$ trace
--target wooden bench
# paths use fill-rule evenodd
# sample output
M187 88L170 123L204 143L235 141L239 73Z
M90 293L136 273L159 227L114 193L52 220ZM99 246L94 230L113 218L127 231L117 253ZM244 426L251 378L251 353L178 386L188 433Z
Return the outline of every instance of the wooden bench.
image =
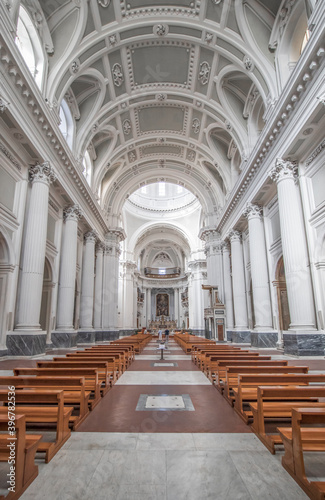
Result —
M49 377L53 378L62 377L84 377L85 382L84 386L86 391L91 393L88 401L91 409L95 408L101 399L101 383L99 379L98 370L95 368L74 368L68 367L60 368L52 366L53 367L21 368L16 368L13 370L15 376L26 376Z
M18 389L29 389L42 390L47 389L64 391L64 404L75 407L75 414L70 416L69 423L75 431L85 419L89 412L88 403L91 392L85 390L85 382L83 377L57 377L13 376L0 376L0 387L6 388L9 386L14 386Z
M123 354L124 356L125 364L125 368L129 367L134 359L134 352L131 348L127 347L108 346L104 347L100 346L95 346L91 349L86 349L82 352L97 353L103 353L108 354L112 353L112 355L117 353L118 354ZM79 352L81 351L76 351Z
M122 359L123 366L124 367L120 369L124 372L131 364L133 360L134 351L128 348L109 347L109 345L107 348L103 347L100 348L86 349L83 351L75 351L78 353L82 352L92 354L90 355L97 354L105 354L110 355L114 357L115 355L119 355L119 359Z
M252 417L251 411L246 411L243 405L252 402L257 401L257 390L258 386L266 386L268 385L273 386L278 385L289 386L308 385L311 383L325 383L325 374L316 375L314 374L292 374L256 374L238 375L238 386L233 388L232 393L230 397L234 404L234 409L243 419L247 423L248 419Z
M15 446L13 450L15 461L14 465L15 467L15 480L14 491L9 491L8 495L0 495L0 500L17 500L38 475L38 467L35 463L35 455L39 444L42 438L42 435L27 435L26 431L25 416L15 412ZM0 415L0 462L6 462L8 465L8 459L10 459L10 449L7 444L12 442L12 435L8 433L10 419L7 415ZM7 475L6 480L10 481L10 477ZM9 488L11 483L5 485Z
M325 408L314 408L316 407L304 408L292 408L292 427L286 428L277 428L284 445L285 454L282 458L282 464L284 467L297 482L310 498L321 500L325 500L325 481L312 481L308 480L305 469L304 458L304 452L325 452Z
M325 403L318 400L325 397L325 386L316 385L310 386L260 386L257 390L257 401L250 403L253 419L252 429L272 454L274 454L276 445L283 444L279 434L274 431L273 433L267 433L266 428L266 423L277 422L278 426L280 420L291 423L292 409L296 408L313 407L325 408Z
M56 428L56 437L53 442L45 441L38 442L37 451L45 454L45 462L48 463L69 438L71 434L69 423L70 418L73 411L73 407L64 406L64 393L60 390L35 390L17 389L16 385L15 397L16 401L15 409L15 413L25 415L26 426L33 426L41 424L43 428L53 431L53 424ZM8 390L0 390L0 401L5 404L8 399ZM4 415L8 414L8 406L0 406L0 415Z
M247 367L252 366L256 367L261 366L288 366L288 360L261 360L257 357L256 360L219 360L215 362L212 369L210 367L207 371L207 375L210 381L214 384L221 390L221 384L225 379L227 366L240 366Z
M124 355L121 353L111 353L105 354L107 353L75 352L67 353L65 359L72 361L92 361L105 362L109 362L112 370L114 365L116 374L116 379L125 371L125 366ZM54 357L52 361L59 361L63 358Z
M260 357L259 353L252 352L243 350L237 351L229 350L222 350L220 349L211 351L209 350L200 352L202 353L198 356L197 365L205 374L210 364L210 360L212 357L229 356L236 358L236 357L240 357L249 355L251 357Z
M37 362L37 368L93 368L97 369L98 373L99 382L101 382L101 389L104 395L108 391L117 380L117 374L115 370L115 365L114 361L110 363L106 361L73 361L69 359L65 358L53 358L53 361L41 361Z
M264 356L266 355L259 356L253 355L253 356L248 353L243 353L239 355L234 355L231 353L226 354L222 353L223 354L214 354L210 356L209 361L206 366L205 372L208 377L209 373L212 379L212 373L216 373L220 361L224 361L229 362L233 361L236 362L241 362L241 361L245 362L266 361L271 361L271 356Z
M309 369L308 366L276 366L259 366L255 367L251 366L230 366L226 367L226 371L224 381L222 388L224 389L223 393L226 398L231 399L231 391L238 387L239 375L244 375L248 374L252 375L277 374L275 375L292 373L293 374L307 374Z

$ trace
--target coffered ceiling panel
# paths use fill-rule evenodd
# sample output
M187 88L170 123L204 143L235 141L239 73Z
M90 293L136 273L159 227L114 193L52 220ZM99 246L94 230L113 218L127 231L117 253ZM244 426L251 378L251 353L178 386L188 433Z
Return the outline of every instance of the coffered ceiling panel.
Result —
M181 87L189 86L190 62L194 57L193 48L187 44L151 42L151 45L134 46L128 53L132 60L131 77L131 81L134 88L140 87L144 85L152 84L155 86L162 86L168 83L175 84Z
M153 105L149 105L146 107L142 107L136 111L137 119L137 129L139 135L156 131L163 132L185 134L186 119L187 115L185 108L183 107L167 105L163 106Z

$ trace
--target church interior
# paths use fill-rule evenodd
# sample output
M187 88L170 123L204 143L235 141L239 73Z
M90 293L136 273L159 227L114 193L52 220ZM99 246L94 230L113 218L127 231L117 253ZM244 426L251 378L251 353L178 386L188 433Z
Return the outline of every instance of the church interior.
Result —
M0 387L0 499L46 500L137 500L226 499L325 500L325 1L315 0L1 0L0 5Z

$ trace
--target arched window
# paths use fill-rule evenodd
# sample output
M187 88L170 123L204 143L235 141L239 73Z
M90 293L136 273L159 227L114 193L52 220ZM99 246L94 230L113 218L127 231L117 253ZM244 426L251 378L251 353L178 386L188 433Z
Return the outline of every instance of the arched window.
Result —
M84 156L83 163L84 168L83 173L89 185L91 185L92 175L92 162L89 155L88 151L87 150Z
M61 102L59 114L60 116L60 125L59 127L66 141L70 148L71 149L72 149L73 143L74 127L74 123L71 112L67 103L64 99Z
M310 31L307 29L305 32L305 33L301 47L300 53L302 53L308 42L310 37Z
M44 56L41 43L38 34L37 30L27 12L23 7L20 7L15 41L25 61L27 66L40 89L42 85L44 64Z

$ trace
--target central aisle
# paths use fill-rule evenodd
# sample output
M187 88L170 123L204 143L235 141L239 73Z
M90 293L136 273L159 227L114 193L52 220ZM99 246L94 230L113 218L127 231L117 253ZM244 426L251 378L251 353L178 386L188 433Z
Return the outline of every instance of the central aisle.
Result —
M308 498L281 466L280 457L271 455L218 392L171 338L168 350L161 361L156 340L152 340L102 400L49 464L39 463L39 476L20 499L24 500L129 500L229 500L302 500Z

